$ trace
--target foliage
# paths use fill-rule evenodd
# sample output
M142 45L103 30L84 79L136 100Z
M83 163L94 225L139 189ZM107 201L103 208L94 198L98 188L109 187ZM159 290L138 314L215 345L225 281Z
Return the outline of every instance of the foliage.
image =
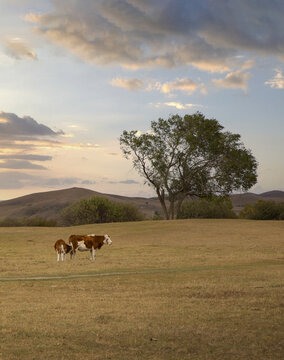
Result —
M257 163L250 150L246 149L240 141L240 135L222 131L223 127L214 119L206 119L202 113L198 112L192 115L186 115L182 118L178 115L171 116L168 120L160 119L151 123L151 130L141 135L137 130L124 131L120 138L121 149L126 158L131 158L135 169L144 177L147 184L155 189L161 204L166 219L175 218L183 201L188 197L196 197L225 196L235 190L247 190L256 183L257 177L256 173ZM167 199L169 204L167 207Z
M53 219L47 219L40 217L32 217L28 218L5 218L0 220L0 227L11 227L30 226L52 227L58 226L57 221Z
M284 202L276 202L271 200L265 201L267 200L258 200L254 205L246 204L244 208L240 213L241 218L257 220L284 220Z
M210 199L201 199L186 201L183 203L178 214L177 213L177 218L183 219L192 218L237 218L236 214L233 212L232 208L233 208L231 200L227 198L214 198Z
M152 219L155 220L163 220L163 216L157 211L155 211Z
M139 209L133 205L129 204L116 203L104 198L96 196L88 199L82 199L64 209L61 213L61 218L64 225L78 225L96 223L118 222L131 221L136 221L143 220L143 216Z

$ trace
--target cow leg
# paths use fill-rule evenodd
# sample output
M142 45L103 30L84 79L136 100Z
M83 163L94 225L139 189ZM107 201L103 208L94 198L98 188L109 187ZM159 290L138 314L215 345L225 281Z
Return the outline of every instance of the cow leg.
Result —
M63 256L63 261L66 260L66 253L64 253Z
M60 255L58 251L57 252L57 261L58 263L60 259Z
M93 246L90 251L91 254L90 259L90 260L94 260L95 256L95 250Z

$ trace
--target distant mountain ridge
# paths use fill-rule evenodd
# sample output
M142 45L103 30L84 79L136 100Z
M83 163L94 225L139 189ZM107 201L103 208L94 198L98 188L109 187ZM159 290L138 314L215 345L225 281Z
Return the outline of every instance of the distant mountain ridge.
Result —
M36 193L31 194L0 202L0 218L42 217L48 219L58 219L61 211L66 207L79 200L85 198L89 198L94 196L98 196L106 198L112 201L132 204L138 207L147 218L152 218L156 212L162 214L162 212L158 198L129 197L125 196L110 194L106 194L83 188L73 187L75 188ZM238 213L244 207L246 203L252 204L261 199L265 200L284 201L284 191L274 190L260 194L248 193L231 195L234 211Z

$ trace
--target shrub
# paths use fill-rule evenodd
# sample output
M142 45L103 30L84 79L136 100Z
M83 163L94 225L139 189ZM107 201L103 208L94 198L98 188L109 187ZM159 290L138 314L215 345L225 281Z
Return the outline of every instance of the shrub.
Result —
M278 205L279 215L279 220L284 220L284 202L280 202L276 205Z
M155 220L163 220L163 216L157 211L155 211L152 219Z
M65 208L61 213L61 218L64 225L78 225L96 223L116 222L131 221L136 221L143 220L143 214L134 205L128 204L116 203L109 200L105 198L95 196L89 199L82 199L75 203Z
M284 220L284 202L276 203L275 201L269 200L259 200L253 205L246 204L244 208L240 213L240 218L259 220Z
M232 204L231 200L227 198L222 198L216 197L211 199L202 199L185 201L182 205L177 217L177 218L181 219L192 218L236 218L236 214L232 211Z
M254 209L253 205L246 203L248 204L245 204L244 208L240 211L239 216L240 218L247 219L253 219L254 213Z

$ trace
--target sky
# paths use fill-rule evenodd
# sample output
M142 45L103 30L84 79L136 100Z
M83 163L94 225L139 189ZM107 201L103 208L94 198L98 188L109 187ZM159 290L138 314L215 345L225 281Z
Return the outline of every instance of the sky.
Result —
M130 160L124 159L118 141L123 130L148 131L152 121L175 114L183 115L201 111L207 118L216 118L226 131L240 134L245 147L251 150L258 162L258 182L250 191L257 193L273 190L284 190L284 0L31 0L0 0L0 201L32 193L75 187L82 187L105 193L133 196L153 196L154 192L134 170Z

